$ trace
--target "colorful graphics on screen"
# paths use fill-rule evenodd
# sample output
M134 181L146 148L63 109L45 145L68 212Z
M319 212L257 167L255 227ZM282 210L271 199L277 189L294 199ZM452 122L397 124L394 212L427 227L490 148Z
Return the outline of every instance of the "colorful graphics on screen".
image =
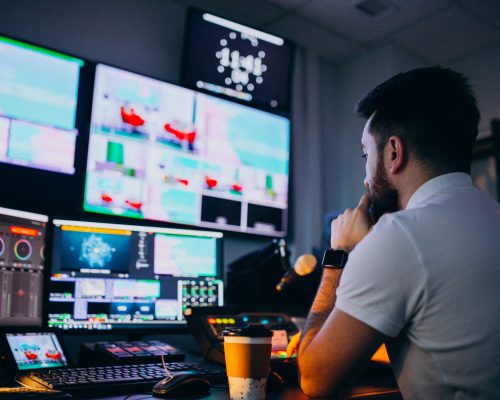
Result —
M218 278L221 272L221 250L220 241L223 235L219 232L172 229L156 227L98 223L85 221L74 221L54 220L52 251L51 275L49 287L48 326L65 329L111 329L115 327L140 328L143 324L150 325L173 324L184 321L183 310L190 305L210 306L222 303L222 282ZM178 284L185 281L192 286L188 293ZM215 281L220 289L214 290ZM200 290L198 294L194 288L199 286Z
M216 255L216 247L209 241L203 238L189 237L178 238L180 237L157 234L155 237L155 248L154 273L161 275L169 275L181 277L198 276L215 276L217 272L216 267L217 256Z
M70 174L74 173L74 160L76 139L78 132L75 128L79 76L83 61L75 58L0 36L0 161L3 162Z
M109 214L279 236L286 234L290 137L290 123L286 118L103 65L98 65L96 70L84 206L87 211Z
M62 234L61 261L67 270L100 270L116 272L127 271L130 261L130 247L131 233L125 231L125 234L79 231L63 230Z
M55 334L51 333L29 333L25 334L6 334L7 340L12 353L19 370L26 370L67 366L67 361Z

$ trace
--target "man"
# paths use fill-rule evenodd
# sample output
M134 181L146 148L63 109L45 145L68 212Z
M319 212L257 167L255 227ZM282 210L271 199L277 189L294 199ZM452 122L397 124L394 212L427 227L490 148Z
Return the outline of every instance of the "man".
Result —
M475 99L465 77L448 69L434 67L410 71L397 75L375 88L358 103L357 112L367 119L361 142L366 165L365 194L355 209L348 209L332 223L331 251L327 254L322 280L304 327L298 353L302 389L309 397L325 397L344 390L379 346L386 343L392 366L404 399L500 399L500 206L489 195L474 188L469 175L472 149L477 133L479 114Z

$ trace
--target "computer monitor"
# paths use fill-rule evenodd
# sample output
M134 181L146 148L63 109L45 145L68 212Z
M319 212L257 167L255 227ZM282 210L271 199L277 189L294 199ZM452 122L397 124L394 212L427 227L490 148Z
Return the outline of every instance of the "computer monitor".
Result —
M48 327L66 329L107 329L156 328L184 324L183 310L188 306L223 305L223 283L221 279L222 251L222 233L218 232L162 228L158 227L61 220L55 219L53 223L52 268L49 286Z
M191 9L188 14L183 65L183 83L192 88L218 94L267 109L288 111L290 104L290 82L293 48L292 44L281 38L202 11Z
M19 371L34 370L39 369L65 367L69 366L61 345L55 333L51 332L17 332L15 333L6 333L6 339L10 352Z
M0 75L0 162L67 174L74 174L75 149L78 132L75 126L80 70L84 63L81 59L2 36L0 36L0 52L1 56Z
M112 67L98 64L96 70L84 198L84 211L226 230L281 237L287 234L287 226L290 138L290 119Z
M0 326L38 326L42 324L43 284L45 237L46 227L48 216L4 208L0 208Z

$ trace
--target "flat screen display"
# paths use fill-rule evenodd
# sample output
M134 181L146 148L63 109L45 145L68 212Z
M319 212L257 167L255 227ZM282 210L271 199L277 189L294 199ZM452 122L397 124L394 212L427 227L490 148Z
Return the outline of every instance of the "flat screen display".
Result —
M286 235L287 223L290 136L290 122L287 118L115 68L99 64L96 70L87 166L84 209L93 212L273 236Z
M46 332L40 333L33 333L7 333L6 336L9 347L19 371L49 368L53 368L69 366L60 344L55 334Z
M190 87L197 88L224 95L268 108L285 110L289 109L289 83L291 70L292 46L281 38L248 27L201 11L192 10L188 17L188 28L183 73L184 83Z
M82 60L49 50L5 37L0 36L0 162L62 173L71 174L75 173L74 164L76 139L78 134L75 124L80 70L84 63Z
M134 329L151 328L184 323L183 310L191 306L223 306L223 283L221 279L221 248L222 234L217 232L171 229L154 227L99 223L80 221L54 220L52 255L52 272L49 286L48 327L63 329L93 329L104 330L120 328Z
M0 208L0 326L40 326L42 322L43 282L45 259L45 236L48 217L44 215L30 213L23 211L4 208Z

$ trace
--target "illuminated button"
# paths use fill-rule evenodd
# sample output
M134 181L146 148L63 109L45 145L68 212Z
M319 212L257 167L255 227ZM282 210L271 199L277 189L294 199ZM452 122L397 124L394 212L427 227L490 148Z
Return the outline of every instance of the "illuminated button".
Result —
M209 318L208 321L210 324L215 324L216 320L213 318Z
M225 325L226 324L230 321L226 318L223 318L222 321Z
M230 325L231 324L235 324L235 319L231 318L229 320Z
M217 317L216 322L217 324L221 324L222 323L222 319L218 318Z

